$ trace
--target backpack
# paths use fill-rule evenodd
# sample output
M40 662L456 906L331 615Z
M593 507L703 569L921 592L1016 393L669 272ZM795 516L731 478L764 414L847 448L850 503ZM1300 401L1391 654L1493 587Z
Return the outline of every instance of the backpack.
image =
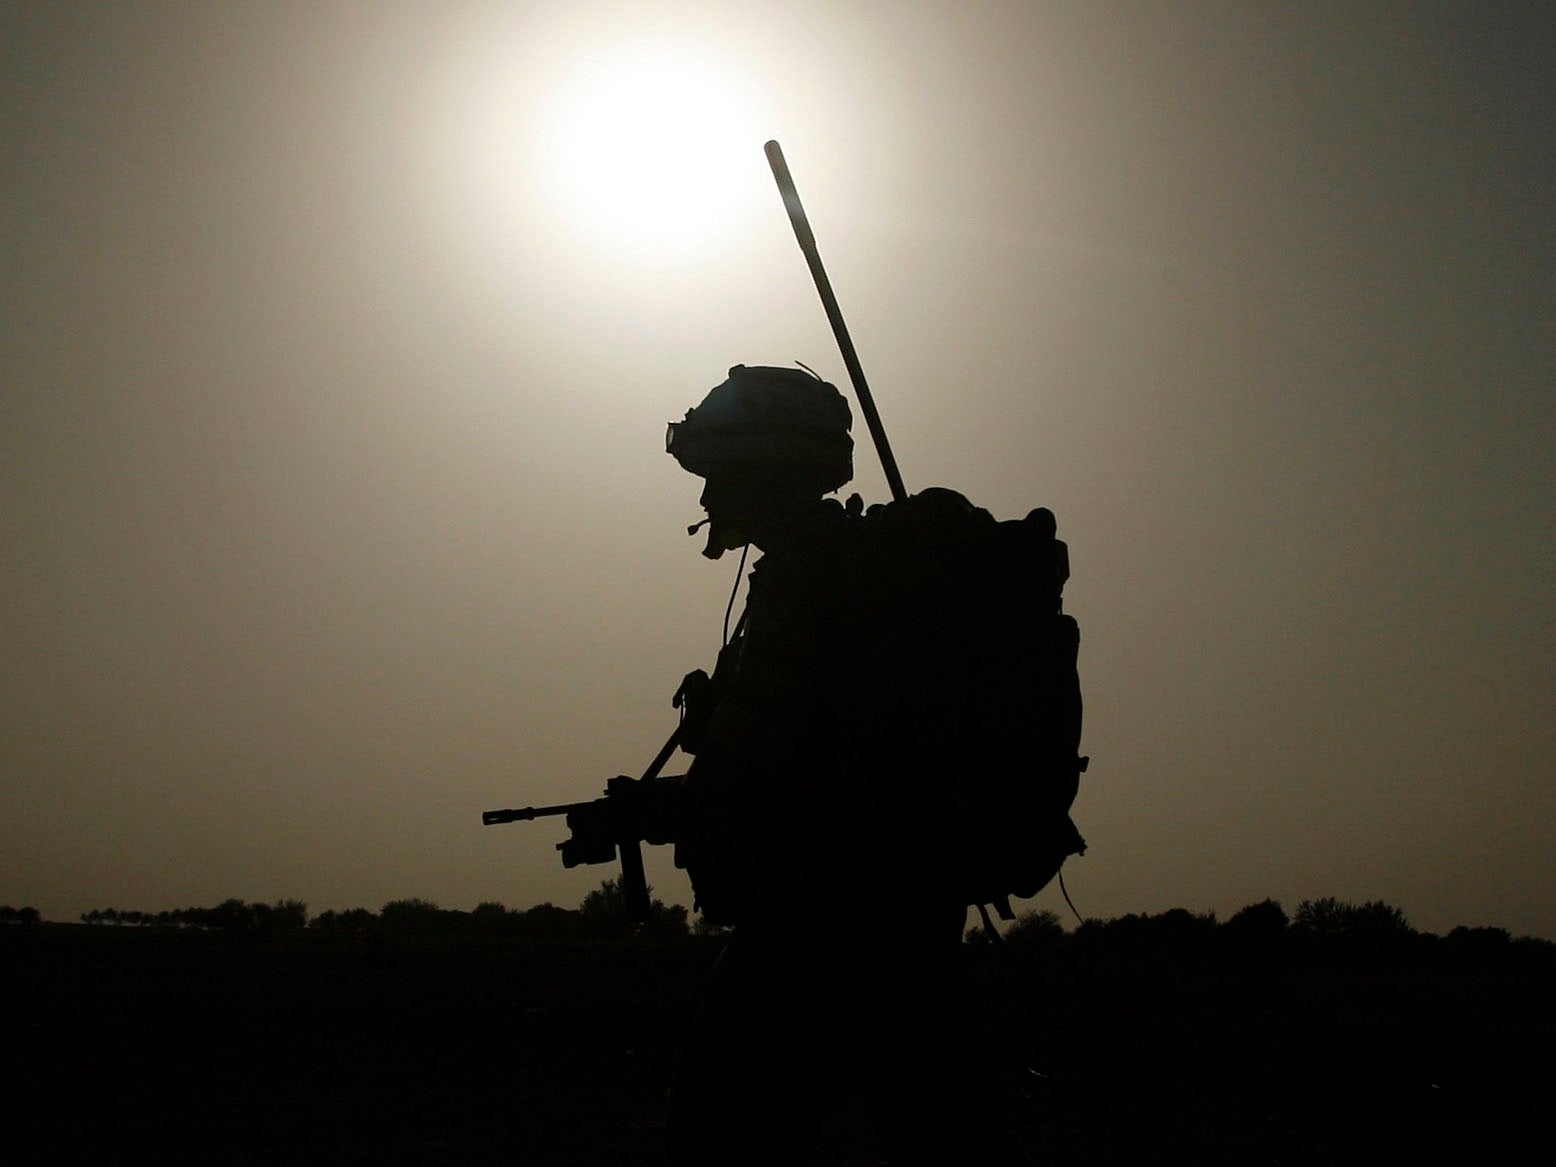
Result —
M910 727L911 749L921 757L952 760L917 829L934 859L929 879L946 884L969 906L992 905L1002 919L1014 919L1009 899L1032 897L1054 879L1064 861L1086 847L1069 813L1089 759L1079 755L1082 703L1077 666L1078 622L1062 611L1062 589L1069 576L1068 549L1057 537L1053 512L1038 507L1021 520L1000 521L953 490L932 487L904 500L873 506L857 521L859 557L869 577L858 582L872 597L870 652L880 660L876 675L885 705L872 713Z

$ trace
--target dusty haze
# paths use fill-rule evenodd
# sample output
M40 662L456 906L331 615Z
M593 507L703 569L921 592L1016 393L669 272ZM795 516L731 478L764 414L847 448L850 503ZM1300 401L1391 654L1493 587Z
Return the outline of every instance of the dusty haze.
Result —
M1006 518L1049 505L1071 546L1092 768L1075 811L1092 851L1068 870L1077 905L1098 917L1179 906L1225 913L1263 897L1387 899L1423 929L1483 923L1556 938L1552 386L1556 379L1556 36L1544 5L785 4L781 5L419 4L8 4L0 11L3 255L0 270L1 900L66 920L91 907L157 908L295 896L321 911L416 895L445 905L575 903L607 870L560 871L551 825L481 829L482 808L593 796L612 773L638 771L673 727L669 698L684 671L710 663L735 565L697 556L698 485L662 453L663 429L737 363L806 362L842 385L845 375L761 156L765 138L783 141L910 488L949 484ZM732 183L721 204L671 240L587 206L562 144L590 60L641 45L703 63L731 116L683 150ZM652 150L607 187L657 190ZM664 899L690 899L662 851L649 872ZM856 489L883 499L880 471L862 444Z

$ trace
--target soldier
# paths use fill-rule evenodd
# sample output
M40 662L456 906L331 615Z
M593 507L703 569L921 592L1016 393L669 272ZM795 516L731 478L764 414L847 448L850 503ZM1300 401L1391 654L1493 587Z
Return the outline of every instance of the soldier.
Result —
M668 450L684 468L704 479L708 557L749 545L764 552L751 574L746 613L702 700L687 710L682 745L695 756L671 811L677 865L688 869L704 919L735 928L709 985L672 1094L671 1128L677 1161L688 1164L799 1163L848 1094L864 1096L892 1164L1016 1164L1028 1162L993 1119L993 1093L977 1027L962 1008L959 960L966 901L944 874L931 811L958 742L935 712L943 691L932 638L903 625L913 611L904 574L866 538L857 495L846 506L828 497L852 478L851 414L836 388L801 370L740 366L668 432Z

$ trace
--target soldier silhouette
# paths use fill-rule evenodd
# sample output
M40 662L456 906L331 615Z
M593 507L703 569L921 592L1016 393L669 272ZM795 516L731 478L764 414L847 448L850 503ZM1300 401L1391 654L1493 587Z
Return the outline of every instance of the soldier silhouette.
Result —
M851 412L836 388L803 370L738 366L668 433L667 451L704 482L708 557L753 545L763 553L751 573L746 611L711 680L687 686L681 744L695 758L683 781L669 789L665 820L705 920L735 927L708 985L671 1093L670 1130L677 1164L811 1163L820 1142L847 1130L846 1099L862 1099L890 1163L916 1165L1028 1163L997 1119L998 1095L981 1027L968 1016L959 960L968 899L944 873L951 858L936 821L947 776L966 757L967 739L946 716L950 667L926 618L913 575L880 539L870 540L857 495L845 505L828 497L852 478Z

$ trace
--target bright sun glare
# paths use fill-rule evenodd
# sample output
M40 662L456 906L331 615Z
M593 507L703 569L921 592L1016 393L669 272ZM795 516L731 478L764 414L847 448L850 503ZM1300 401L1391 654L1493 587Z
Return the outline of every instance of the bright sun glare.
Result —
M577 231L634 251L683 250L709 244L732 226L739 206L752 198L753 175L760 175L762 130L749 108L740 78L686 48L645 44L600 54L565 75L550 98L542 146L551 193L560 213Z
M508 258L529 265L558 246L566 251L563 262L587 269L589 259L626 262L640 271L666 263L687 271L716 259L724 250L755 235L757 216L772 213L774 197L761 146L778 129L747 69L709 45L666 36L629 35L603 44L594 25L530 31L526 38L500 24L472 26L460 54L451 55L438 149L444 160L432 169L452 195L447 205L457 236L500 271Z

